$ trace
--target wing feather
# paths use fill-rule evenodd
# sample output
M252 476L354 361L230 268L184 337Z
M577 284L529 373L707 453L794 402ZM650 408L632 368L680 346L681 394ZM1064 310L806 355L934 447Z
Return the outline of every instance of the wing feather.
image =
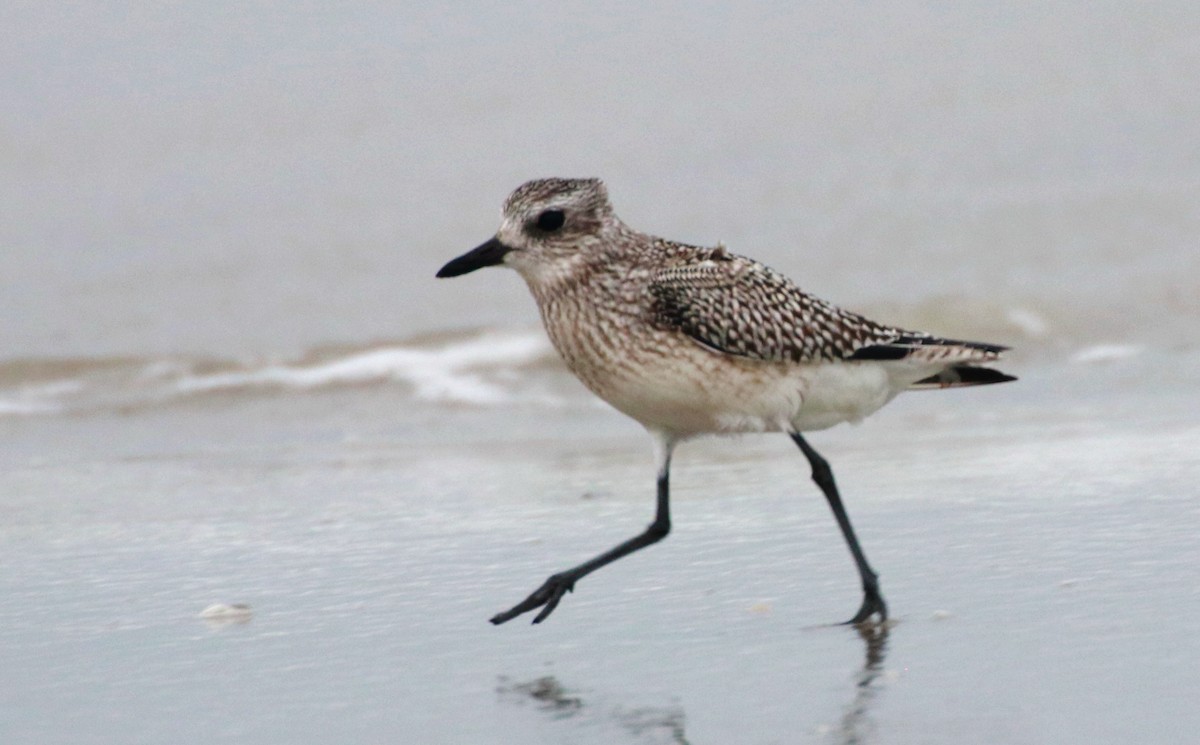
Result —
M695 249L672 266L653 275L650 285L656 322L678 330L707 347L728 354L767 361L811 362L837 360L925 360L936 363L985 362L997 359L1005 346L947 339L879 324L858 314L838 308L801 290L790 279L758 262L718 249Z
M790 279L755 261L716 250L658 272L650 283L657 321L677 329L704 345L729 354L768 361L804 362L852 358L858 350L884 346L903 338L916 338L921 335L883 326L852 312L845 311L801 291Z

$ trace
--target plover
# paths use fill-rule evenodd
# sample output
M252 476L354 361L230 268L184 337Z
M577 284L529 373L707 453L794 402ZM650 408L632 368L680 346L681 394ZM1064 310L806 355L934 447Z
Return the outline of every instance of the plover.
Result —
M888 618L876 573L867 561L844 508L829 464L801 434L863 419L905 390L994 384L1016 379L989 367L1006 347L995 344L952 340L880 324L809 295L784 276L758 262L717 247L698 247L647 235L630 228L615 215L602 180L549 178L530 181L517 188L504 203L500 228L493 238L440 268L437 277L456 277L493 264L512 267L524 278L537 303L548 337L571 371L596 395L643 425L654 438L657 461L657 507L654 520L643 532L584 563L554 574L523 601L490 619L495 625L540 608L532 623L542 622L581 578L601 567L664 538L669 533L669 467L677 443L702 434L785 432L808 459L814 481L826 497L856 564L863 590L862 604L847 624Z

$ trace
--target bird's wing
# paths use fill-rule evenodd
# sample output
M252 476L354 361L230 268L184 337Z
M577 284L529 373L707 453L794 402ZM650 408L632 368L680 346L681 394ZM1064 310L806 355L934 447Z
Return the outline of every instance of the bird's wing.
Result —
M906 331L885 327L806 294L784 276L753 260L715 250L704 258L680 263L655 274L650 285L656 322L681 331L702 344L725 353L762 360L801 362L853 358L858 352L890 344L904 338Z
M678 330L704 345L724 353L768 361L813 362L823 360L891 360L927 358L930 362L984 362L996 359L1003 346L950 340L882 325L807 294L786 277L760 263L719 249L698 254L655 274L650 285L656 322Z

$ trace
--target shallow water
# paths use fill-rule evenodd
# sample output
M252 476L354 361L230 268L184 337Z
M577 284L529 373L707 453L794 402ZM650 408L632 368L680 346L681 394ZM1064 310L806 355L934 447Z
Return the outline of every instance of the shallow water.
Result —
M547 575L633 534L652 514L652 469L646 437L616 415L600 408L459 408L419 431L379 411L381 388L230 398L122 417L86 415L9 420L0 490L5 496L0 654L5 705L0 723L8 742L392 741L455 742L1188 742L1195 729L1196 587L1200 429L1191 419L1197 391L1096 416L1106 391L1137 370L1128 362L1094 368L1094 387L1064 402L1043 368L1017 386L903 397L874 421L810 437L831 461L897 620L882 639L864 640L850 628L825 625L849 615L857 603L853 566L798 453L780 436L700 441L682 447L673 471L674 531L665 542L587 577L544 625L489 626L486 618L520 599ZM214 602L249 604L251 620L219 625L199 616Z
M1195 146L1198 9L1187 3L1030 6L808 3L643 9L518 2L501 6L239 9L184 2L161 8L30 5L5 10L0 28L0 318L0 743L384 742L467 743L1190 743L1200 727L1196 706L1200 410L1200 152ZM637 229L757 256L822 296L893 324L1014 345L1003 368L1022 380L984 389L905 395L863 425L815 433L809 439L830 461L896 620L874 637L835 624L857 608L854 567L798 452L781 436L698 441L680 447L672 474L674 530L667 541L587 577L544 625L486 623L546 577L638 532L654 510L650 445L638 427L593 400L556 362L519 278L499 270L435 282L437 266L492 234L501 199L524 178L549 175L602 175L622 216ZM249 617L202 618L217 603L249 606Z

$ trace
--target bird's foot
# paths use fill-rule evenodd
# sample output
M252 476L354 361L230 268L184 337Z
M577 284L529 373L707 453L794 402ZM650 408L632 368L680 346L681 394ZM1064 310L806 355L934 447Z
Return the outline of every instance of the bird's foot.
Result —
M576 578L567 573L551 575L543 585L536 590L520 603L510 609L491 618L490 622L495 625L504 623L520 615L542 606L542 609L531 622L537 624L543 621L557 606L565 593L572 591Z
M844 625L865 625L874 615L878 615L878 620L881 624L887 621L887 606L877 587L864 587L864 596L862 604L857 612L850 620L846 621Z

